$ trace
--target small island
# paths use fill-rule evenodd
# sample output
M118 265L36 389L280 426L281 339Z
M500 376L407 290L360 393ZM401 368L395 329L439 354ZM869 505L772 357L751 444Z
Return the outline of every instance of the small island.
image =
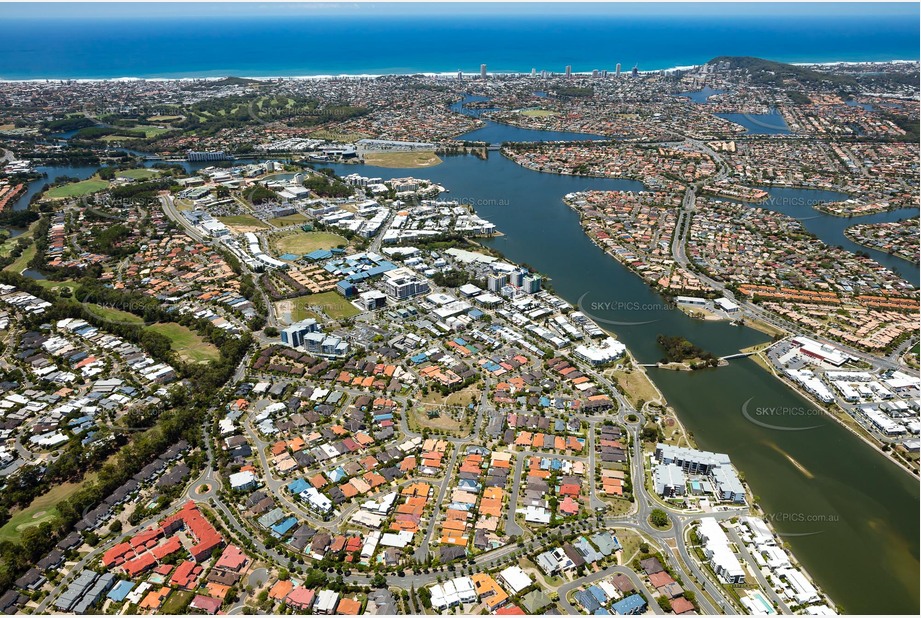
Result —
M686 370L691 370L718 366L719 360L710 353L693 344L684 337L676 336L669 336L661 334L656 337L657 345L664 350L665 356L659 362L659 367Z

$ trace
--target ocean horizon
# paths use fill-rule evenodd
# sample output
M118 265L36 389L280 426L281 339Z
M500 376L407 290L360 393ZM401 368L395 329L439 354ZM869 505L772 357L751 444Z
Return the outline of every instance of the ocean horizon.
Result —
M21 79L0 77L0 83L64 81L80 83L86 83L106 81L217 81L229 78L236 78L263 81L282 79L293 80L356 79L372 79L390 76L419 76L439 78L456 78L457 72L448 71L444 72L412 71L403 73L352 73L296 75L247 75L234 72L221 73L213 75L189 76L144 77L128 76L84 78L60 77L25 78ZM912 64L921 62L921 60L893 59L886 60L794 62L788 63L797 66L832 66L882 64ZM702 64L671 67L663 69L640 70L639 74L648 74L691 70L700 67ZM529 77L529 71L489 71L490 75L503 76L516 76ZM463 72L464 79L480 77L478 72ZM572 71L572 75L583 77L591 77L591 72ZM562 75L562 71L556 71L554 75Z
M701 65L718 56L753 56L789 63L918 61L919 37L917 23L897 15L861 16L778 16L768 17L595 16L590 19L577 16L387 16L197 17L60 19L31 17L5 18L6 30L0 44L0 79L5 81L77 79L188 79L233 76L256 78L362 76L405 74L478 74L481 62L491 74L547 72L562 73L568 64L575 73L614 69L619 62L626 73L636 66L642 73Z

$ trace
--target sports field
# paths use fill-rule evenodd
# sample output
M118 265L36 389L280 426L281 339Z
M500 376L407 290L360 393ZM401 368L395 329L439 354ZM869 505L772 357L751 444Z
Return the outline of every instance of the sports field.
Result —
M137 180L146 180L158 176L160 172L147 168L134 168L132 169L119 171L116 173L116 177L125 177Z
M271 244L274 251L278 254L290 253L295 254L306 254L316 250L333 248L347 245L348 241L343 237L333 233L316 231L312 232L295 231L272 239Z
M102 190L108 187L109 183L96 177L81 181L67 184L51 188L45 193L45 197L56 199L61 199L85 196Z

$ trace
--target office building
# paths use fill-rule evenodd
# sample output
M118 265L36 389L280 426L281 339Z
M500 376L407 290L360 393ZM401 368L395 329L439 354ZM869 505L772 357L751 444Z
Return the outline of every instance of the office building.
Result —
M303 340L303 347L309 352L316 355L331 357L340 357L346 355L349 349L348 343L339 337L334 335L326 334L319 332L312 332L304 335Z
M297 322L281 330L280 335L281 342L292 347L303 347L304 336L308 333L319 332L319 327L315 319L309 318L298 322Z
M359 295L359 301L364 308L369 311L385 307L386 305L386 295L380 291L374 290L370 290Z
M392 270L384 273L383 278L383 282L384 292L391 298L395 300L403 300L431 291L427 281L408 268L404 267Z

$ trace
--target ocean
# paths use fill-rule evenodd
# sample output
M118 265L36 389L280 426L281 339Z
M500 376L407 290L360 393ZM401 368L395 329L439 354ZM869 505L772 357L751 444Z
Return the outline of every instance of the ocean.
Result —
M919 21L898 15L858 16L853 15L748 17L600 16L446 16L332 16L194 17L61 19L41 14L44 5L35 5L36 17L4 17L4 7L0 4L0 21L5 27L0 42L0 80L212 77L233 75L246 77L434 73L478 73L482 62L493 72L563 71L570 64L575 72L613 70L618 62L626 72L636 65L642 72L701 64L720 55L749 55L787 62L919 60Z

